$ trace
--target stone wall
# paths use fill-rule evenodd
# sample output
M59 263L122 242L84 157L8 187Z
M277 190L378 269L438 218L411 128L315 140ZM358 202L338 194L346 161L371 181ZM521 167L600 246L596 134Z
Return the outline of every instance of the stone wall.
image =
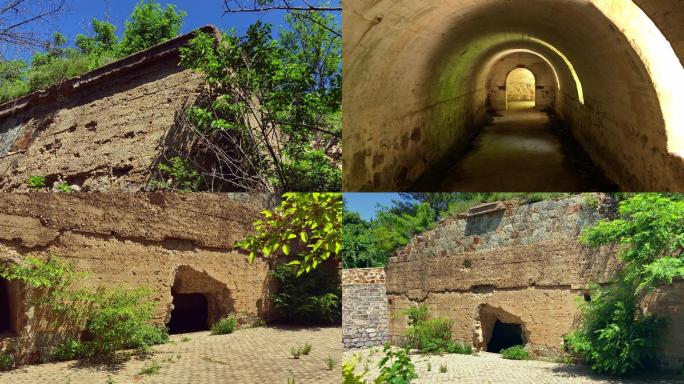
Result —
M342 271L342 282L343 340L344 349L364 348L382 345L388 341L388 329L387 298L385 286L385 270L381 268L371 268L367 269L346 269Z
M192 38L192 33L168 41L42 91L35 92L0 106L0 190L9 191L27 190L27 177L34 175L44 176L49 187L60 180L79 186L85 191L123 190L128 191L144 190L152 178L156 165L174 155L174 151L183 151L188 144L184 139L179 121L185 108L194 102L203 88L203 76L180 67L178 50ZM210 26L200 29L204 32L217 35L216 28Z
M489 204L441 221L435 229L415 238L389 262L387 269L387 293L389 300L390 335L397 342L407 327L406 318L400 314L406 307L420 303L427 305L432 315L454 319L453 333L455 338L485 351L493 334L496 321L521 326L523 340L531 351L538 355L555 355L562 348L562 336L574 327L578 318L577 300L590 300L588 288L590 282L607 283L619 265L611 248L590 249L579 244L578 237L582 229L605 216L608 205L602 205L600 213L595 207L598 195L577 195L570 198L520 205L513 203ZM681 364L684 354L681 339L684 328L681 316L684 304L678 289L683 286L678 282L674 287L665 287L652 300L651 308L669 319L670 326L661 345L663 364Z
M236 313L242 321L258 318L268 319L271 314L270 295L274 283L269 276L269 263L261 258L249 263L245 254L234 249L232 245L252 231L252 223L260 211L273 205L272 195L248 194L166 194L162 193L57 194L32 193L28 194L0 194L0 262L16 262L30 255L41 257L53 254L73 263L78 271L87 272L87 277L79 284L84 287L145 286L152 289L155 303L154 321L159 324L168 323L172 307L172 288L179 293L201 293L208 299L208 325L229 313ZM59 340L58 327L42 318L27 302L27 291L16 284L11 292L10 309L14 322L12 331L0 337L0 350L22 351L19 361L37 361L50 345Z

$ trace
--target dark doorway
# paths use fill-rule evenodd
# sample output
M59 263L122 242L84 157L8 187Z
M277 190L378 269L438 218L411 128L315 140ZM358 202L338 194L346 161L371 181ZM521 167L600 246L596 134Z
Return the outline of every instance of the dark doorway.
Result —
M197 293L177 293L172 291L174 309L173 307L168 325L170 334L178 334L192 332L205 331L209 329L208 324L208 303L207 299L203 294Z
M8 281L4 279L0 279L0 333L7 333L12 331L12 326L10 316L9 289L9 285Z
M501 350L517 345L522 345L524 344L522 336L522 329L520 324L511 324L503 323L497 320L492 331L492 336L487 346L487 351L489 352L500 353Z

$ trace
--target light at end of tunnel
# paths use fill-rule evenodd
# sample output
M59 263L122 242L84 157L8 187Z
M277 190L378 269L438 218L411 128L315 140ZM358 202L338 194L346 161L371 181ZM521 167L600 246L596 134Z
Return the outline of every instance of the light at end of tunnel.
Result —
M542 45L551 50L555 53L560 57L561 57L568 67L572 75L575 82L578 95L579 102L583 105L585 104L582 84L576 71L574 67L568 58L559 50L556 47L545 41L531 36L527 36L527 39L533 41Z

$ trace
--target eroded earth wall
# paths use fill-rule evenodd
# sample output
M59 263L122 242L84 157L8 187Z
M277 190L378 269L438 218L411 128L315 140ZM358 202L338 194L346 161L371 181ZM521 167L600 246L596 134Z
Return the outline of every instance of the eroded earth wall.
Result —
M187 43L194 34L188 34L110 64L46 90L33 93L0 106L0 190L9 191L26 190L29 175L45 176L48 187L61 180L80 187L86 191L124 190L137 191L145 189L152 177L155 167L169 153L184 149L180 122L184 109L195 101L202 88L202 76L180 66L178 49ZM203 32L216 33L214 27L203 27Z
M250 194L171 194L157 193L79 194L75 195L32 193L28 194L0 194L0 262L17 262L30 255L45 257L52 254L74 263L77 270L88 273L81 285L85 287L143 286L151 288L156 305L154 321L159 324L168 323L172 307L172 288L180 293L201 293L207 298L209 307L208 325L229 313L236 313L242 322L270 316L270 294L272 287L268 262L258 258L250 265L246 255L233 248L234 243L253 231L252 224L259 212L273 204L272 195ZM26 290L16 284L11 291L10 311L14 320L12 332L0 336L0 350L22 351L21 361L34 361L59 337L54 323L39 320L40 316L28 303Z
M433 316L447 317L455 321L453 328L454 338L486 351L496 322L520 325L523 340L537 355L554 355L562 348L562 335L572 330L578 318L577 300L591 300L588 289L590 282L607 283L618 266L613 248L590 249L579 244L578 236L583 228L602 218L595 207L596 194L523 205L508 203L494 203L441 221L435 229L413 239L407 247L391 258L387 268L387 293L389 301L390 335L397 342L407 327L406 319L400 312L408 306L425 303ZM669 326L661 346L664 366L681 366L684 355L682 312L684 308L681 292L682 282L664 288L652 300L651 307L668 319Z
M365 348L384 345L388 340L388 315L387 298L385 286L385 273L384 268L363 268L359 269L346 269L342 271L342 281L343 345L345 349Z

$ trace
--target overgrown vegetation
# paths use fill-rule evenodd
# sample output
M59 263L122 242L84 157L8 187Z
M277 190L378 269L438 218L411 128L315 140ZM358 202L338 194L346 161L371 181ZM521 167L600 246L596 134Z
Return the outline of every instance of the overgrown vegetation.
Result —
M529 354L525 348L521 345L516 345L511 347L504 349L500 351L501 357L505 359L516 360L527 360L530 358Z
M11 355L3 351L0 351L0 372L2 371L6 371L11 370L14 366L14 360Z
M519 200L524 203L532 203L548 199L566 197L568 193L400 193L401 199L394 201L390 207L383 207L372 221L363 220L358 213L345 210L343 216L343 228L344 268L364 268L385 266L389 257L397 250L404 246L415 236L433 228L439 219L466 211L479 204L490 202L506 200Z
M672 283L674 279L684 278L684 203L682 195L646 193L629 195L620 203L618 219L602 221L584 231L582 241L590 246L619 245L619 257L624 265L612 284L606 287L593 286L591 302L580 304L582 316L579 328L565 337L566 348L588 362L596 372L620 375L628 375L638 372L653 363L656 358L656 346L664 326L663 319L647 312L643 306L643 299L660 285Z
M394 350L389 344L386 344L384 348L385 355L380 361L378 365L380 369L380 374L375 383L408 384L417 376L415 371L415 367L411 360L407 349Z
M234 332L237 328L237 319L234 314L231 314L221 319L217 322L211 326L211 335L221 335L230 334Z
M82 74L115 60L165 41L178 35L185 13L176 11L174 5L169 5L164 8L153 0L140 0L125 25L121 41L117 41L116 28L113 24L95 19L91 20L91 31L87 34L78 34L74 40L74 46L68 46L68 39L59 32L55 32L51 41L42 52L35 52L29 64L23 60L10 60L0 62L0 103L40 89L44 89L68 79Z
M472 347L452 340L452 333L453 321L445 318L430 318L429 312L427 306L423 305L406 308L403 312L407 317L409 327L404 334L403 346L407 348L416 349L423 353L435 353L440 354L445 353L468 354L472 354Z
M186 111L186 117L197 142L192 157L201 160L193 163L205 180L205 187L214 189L226 184L230 189L272 191L339 191L341 187L341 172L339 146L341 135L341 36L334 32L340 29L334 16L321 12L291 12L285 17L289 26L280 30L278 41L272 37L272 26L258 22L250 26L244 36L237 36L233 30L225 33L219 45L213 36L202 33L195 37L187 48L181 49L182 65L204 74L209 89L204 98Z
M32 291L30 304L37 308L36 313L52 318L50 323L64 333L65 340L52 351L53 358L57 360L80 358L99 360L108 360L114 357L116 350L134 348L143 353L152 345L168 342L168 335L165 328L159 328L150 324L154 303L150 298L150 291L146 288L137 288L131 289L122 287L89 289L76 289L71 286L85 275L75 272L72 265L51 254L46 260L28 256L22 263L0 266L0 276L10 281L20 281ZM88 337L81 340L82 329Z

